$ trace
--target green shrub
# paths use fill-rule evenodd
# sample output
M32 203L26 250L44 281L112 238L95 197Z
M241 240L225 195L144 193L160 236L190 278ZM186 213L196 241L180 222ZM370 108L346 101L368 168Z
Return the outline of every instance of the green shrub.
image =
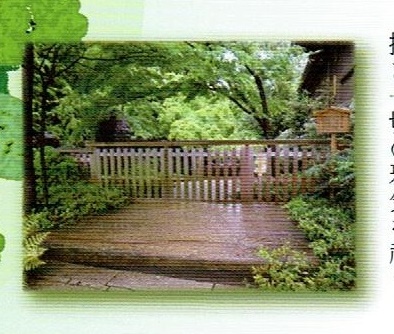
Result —
M0 233L0 252L2 252L4 250L5 246L5 239L4 235Z
M75 183L87 180L88 172L85 167L81 166L74 157L59 154L56 150L50 147L46 147L45 150L46 170L47 176L47 184L48 188L55 187L59 185L66 185L70 186ZM42 201L43 191L43 184L42 169L41 169L39 156L37 150L35 158L35 169L37 181L37 191L39 199Z
M23 225L23 240L24 254L23 265L26 272L36 269L46 263L41 259L46 250L42 245L51 230L60 226L77 222L78 219L85 215L94 214L101 214L120 207L124 205L128 202L128 197L124 195L122 190L115 188L105 188L83 182L77 182L69 185L59 185L51 187L50 205L41 211L30 214L25 217Z
M74 220L81 216L93 214L102 214L121 207L125 205L129 202L129 198L122 189L113 187L114 188L107 188L84 182L79 182L69 185L62 184L50 187L50 194L49 205L53 214L57 218L54 220L61 222L69 220Z
M304 290L313 286L313 282L310 278L311 267L305 254L291 249L290 245L287 243L284 245L274 249L262 248L258 251L259 256L263 258L265 262L263 265L256 266L252 268L253 277L255 282L259 287L264 288L282 290Z
M355 287L356 272L355 267L355 256L354 223L351 212L338 206L333 206L329 199L319 199L300 197L289 202L285 206L289 211L291 217L305 233L311 248L319 260L318 266L308 262L305 256L291 249L288 244L272 250L264 249L259 251L259 255L268 263L253 270L255 282L259 287L292 290L308 289L317 290L347 290Z
M289 211L291 218L296 221L298 225L304 232L316 254L321 257L325 254L328 256L337 256L349 254L354 252L354 222L352 216L348 210L341 209L339 206L335 207L331 205L330 201L325 199L308 199L300 197L289 202L285 206Z
M332 258L328 259L322 263L316 271L314 275L313 279L315 286L320 290L349 290L355 286L356 272L354 267L347 264L352 262L347 259L347 257L341 257L339 258Z
M352 149L346 149L333 155L324 163L312 167L305 173L309 176L316 177L319 181L319 188L315 193L316 197L329 199L333 204L338 205L351 211L354 212L355 194L355 181L354 158L354 153Z
M87 215L102 214L121 207L129 203L129 199L124 190L114 187L104 187L87 182L85 170L78 164L74 158L61 155L52 148L45 148L48 180L48 197L47 201L42 201L43 189L41 170L39 163L39 156L36 157L37 185L38 198L42 202L46 202L46 206L38 206L34 212L26 216L23 223L24 271L28 272L38 268L45 263L41 259L46 250L43 244L50 231L63 225L75 223L83 216Z

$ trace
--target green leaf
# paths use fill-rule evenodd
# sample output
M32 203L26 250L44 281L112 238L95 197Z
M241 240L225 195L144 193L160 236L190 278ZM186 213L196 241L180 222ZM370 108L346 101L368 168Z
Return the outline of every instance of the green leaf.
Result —
M17 1L0 1L0 64L5 65L12 64L14 65L22 63L23 52L25 44L31 42L35 43L40 42L73 42L81 40L86 33L88 26L88 22L86 17L79 13L80 5L79 0L59 0L55 1L45 0L21 0ZM32 18L36 24L34 30L27 34L29 23Z
M0 252L2 252L4 250L5 246L5 239L4 235L0 233Z
M19 180L22 178L23 158L22 154L23 150L22 145L23 141L22 130L22 105L21 101L6 94L0 94L0 178Z

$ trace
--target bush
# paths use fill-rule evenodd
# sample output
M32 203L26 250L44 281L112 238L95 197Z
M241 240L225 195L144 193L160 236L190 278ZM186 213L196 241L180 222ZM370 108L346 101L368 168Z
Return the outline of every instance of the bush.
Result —
M106 188L96 185L84 182L81 182L70 185L61 185L50 187L50 195L49 204L54 213L60 213L66 216L73 214L77 217L92 214L102 214L121 207L129 202L129 198L122 189L113 187Z
M304 231L306 236L311 243L313 249L320 254L326 253L331 256L350 253L354 251L354 221L350 212L339 207L332 206L329 200L304 198L300 197L291 201L285 206L289 211L290 217L297 222L298 226ZM324 251L320 250L321 248L324 248Z
M261 248L258 253L266 262L265 264L253 267L252 271L255 283L260 287L281 290L301 290L313 287L312 286L313 282L309 277L311 268L305 254L291 249L290 245L287 242L286 244L278 248L271 250L267 248Z
M64 185L52 186L50 189L51 194L49 207L47 207L38 212L32 213L25 217L24 222L23 247L24 247L24 271L30 271L36 269L46 263L40 259L46 250L42 245L51 230L60 226L74 223L83 216L92 214L101 214L124 206L129 200L122 190L115 188L104 188L83 182L77 182L70 185Z
M355 256L354 223L351 213L339 206L335 206L327 199L319 199L300 197L291 201L285 206L289 211L291 218L295 220L300 228L304 231L307 238L310 242L310 246L319 260L319 265L313 265L308 263L305 256L291 249L288 245L272 250L264 249L259 251L259 255L266 261L267 265L253 269L255 282L259 287L294 290L307 289L320 290L346 290L354 288L356 275L355 266Z
M50 147L46 147L45 150L46 170L47 176L47 184L48 188L55 187L59 185L71 185L83 181L87 179L88 171L83 166L79 165L75 158L59 154L57 151ZM39 161L40 161L38 153L36 151L35 162L35 167L37 182L37 192L40 200L42 200L43 192L43 185L42 170Z
M305 173L318 179L319 179L319 188L314 195L317 197L329 199L333 203L354 212L355 194L355 183L354 160L354 153L352 149L347 149L336 153L338 154L333 155L324 163L312 167Z

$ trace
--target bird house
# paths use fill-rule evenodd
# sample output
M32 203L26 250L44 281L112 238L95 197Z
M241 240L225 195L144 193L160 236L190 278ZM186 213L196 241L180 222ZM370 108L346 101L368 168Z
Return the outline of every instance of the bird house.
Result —
M334 107L330 107L323 110L315 111L314 114L316 125L317 132L320 134L329 133L327 134L344 133L350 132L350 110L348 109Z

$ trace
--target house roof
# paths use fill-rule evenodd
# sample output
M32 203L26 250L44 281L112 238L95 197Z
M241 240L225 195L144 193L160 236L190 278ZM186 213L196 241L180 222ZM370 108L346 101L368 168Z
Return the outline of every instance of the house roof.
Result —
M327 79L331 79L335 74L336 78L337 95L335 97L335 105L348 106L353 97L353 78L355 65L354 64L354 43L346 41L300 41L295 43L303 47L310 53L309 60L304 72L302 82L300 86L300 90L304 90L308 92L313 96L317 96L321 93L321 89L328 89L323 85L327 83Z

